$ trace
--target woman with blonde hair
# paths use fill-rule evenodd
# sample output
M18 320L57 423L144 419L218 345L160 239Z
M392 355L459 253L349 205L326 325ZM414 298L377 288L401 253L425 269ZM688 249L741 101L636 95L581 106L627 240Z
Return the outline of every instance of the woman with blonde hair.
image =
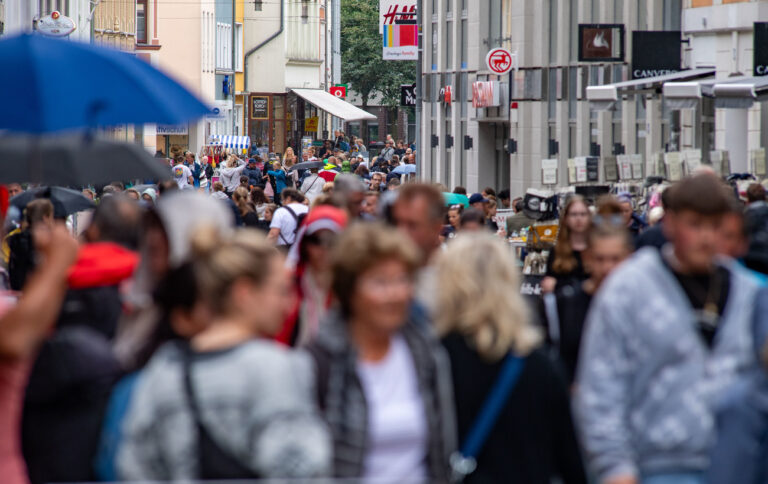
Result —
M589 233L592 226L591 212L584 198L578 195L572 195L567 201L561 213L557 243L548 256L546 277L542 282L542 289L546 292L553 292L565 286L579 284L588 278L582 259L582 252L587 248Z
M282 161L284 165L288 166L288 161L291 160L296 157L293 148L289 146L286 149L283 156Z
M519 292L519 270L508 247L498 238L486 233L460 234L438 257L435 274L437 301L434 320L450 359L454 391L461 455L476 460L476 468L463 482L501 483L518 482L546 484L558 476L565 483L587 483L574 430L565 382L549 358L536 349L540 341L539 332L532 327L526 305ZM491 420L488 433L476 430L480 417ZM492 392L496 397L498 412L489 411L486 406ZM458 454L451 460L455 470L461 469L462 460Z
M188 340L168 342L156 352L137 384L130 409L123 426L124 440L118 452L118 467L121 479L136 481L183 481L272 478L307 478L325 475L329 471L331 455L329 435L313 404L311 362L304 356L287 351L272 338L280 329L292 304L288 275L284 269L284 259L264 237L253 231L242 230L224 238L209 229L201 229L193 237L192 273L197 285L198 297L204 304L208 315L208 325Z

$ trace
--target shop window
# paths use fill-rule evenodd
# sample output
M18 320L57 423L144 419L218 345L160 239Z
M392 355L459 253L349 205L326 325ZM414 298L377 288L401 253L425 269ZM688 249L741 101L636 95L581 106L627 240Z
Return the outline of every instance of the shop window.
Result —
M136 5L136 38L138 44L147 44L147 15L148 9L147 4L148 0L137 0Z
M263 9L263 0L254 0L254 10L257 11L262 11Z
M378 141L379 139L379 127L378 123L369 123L368 126L368 137L369 143Z

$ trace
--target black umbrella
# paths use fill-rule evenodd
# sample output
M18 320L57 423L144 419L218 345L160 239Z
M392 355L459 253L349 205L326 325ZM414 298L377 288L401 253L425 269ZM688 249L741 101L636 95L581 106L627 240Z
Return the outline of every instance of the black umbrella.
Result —
M79 134L64 136L40 136L18 135L0 136L0 183L26 182L65 186L81 186L139 179L159 180L169 178L170 174L170 167L161 160L153 157L143 148L134 144L121 143L91 138L87 135Z
M302 162L294 165L288 170L291 171L297 170L316 169L322 169L325 165L325 163L321 161L308 161L306 162Z
M31 202L37 199L45 198L50 199L54 206L54 213L57 218L62 218L74 213L90 209L95 208L95 204L79 191L60 187L41 187L28 190L10 199L10 205L16 207L21 211Z

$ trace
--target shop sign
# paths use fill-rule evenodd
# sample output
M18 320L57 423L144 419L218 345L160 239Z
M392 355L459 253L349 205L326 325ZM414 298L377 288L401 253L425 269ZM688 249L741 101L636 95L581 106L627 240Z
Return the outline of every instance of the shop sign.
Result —
M401 90L400 103L401 106L416 106L416 84L414 83L412 84L405 84L400 86Z
M489 70L495 74L500 75L508 73L513 68L512 54L505 49L497 48L489 51L486 56L486 64Z
M385 60L418 60L418 26L414 21L414 23L385 25L383 29L382 38L383 53L382 58Z
M307 132L317 132L319 125L319 117L315 116L315 117L306 118L305 121L304 131Z
M753 54L753 76L763 76L768 75L768 22L755 22L753 39L754 43Z
M185 125L156 125L156 135L188 135L188 127L185 123Z
M416 21L417 4L418 0L379 0L379 33L382 34L385 26L394 24L398 21Z
M334 96L338 98L342 99L346 98L347 92L346 87L344 86L334 86L329 89L329 93Z
M477 81L472 84L472 103L474 108L496 107L501 105L500 96L500 83L497 81Z
M251 107L250 118L258 120L269 120L269 114L270 100L269 96L251 96Z
M632 36L632 68L631 75L632 79L639 79L671 74L681 70L681 50L680 45L681 31L633 31Z
M51 14L44 16L37 20L36 25L36 31L44 35L56 37L63 37L72 33L76 28L75 22L70 18L57 11L53 11Z
M624 24L579 24L579 49L578 56L580 62L623 62L624 58Z

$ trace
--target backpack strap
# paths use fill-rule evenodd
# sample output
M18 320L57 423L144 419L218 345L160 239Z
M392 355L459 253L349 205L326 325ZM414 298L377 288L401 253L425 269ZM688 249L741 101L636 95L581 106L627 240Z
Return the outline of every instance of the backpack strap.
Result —
M450 463L453 473L454 482L460 482L477 468L476 458L482 449L490 433L498 419L508 399L518 380L524 365L523 359L510 353L506 358L492 389L487 397L466 438L459 451L450 456Z
M289 205L285 205L280 208L282 208L288 211L294 219L296 223L296 228L298 228L299 221L298 216L295 211L288 206ZM289 243L282 234L282 228L279 235L283 241L286 245L290 245ZM296 229L294 229L294 234L296 233Z

